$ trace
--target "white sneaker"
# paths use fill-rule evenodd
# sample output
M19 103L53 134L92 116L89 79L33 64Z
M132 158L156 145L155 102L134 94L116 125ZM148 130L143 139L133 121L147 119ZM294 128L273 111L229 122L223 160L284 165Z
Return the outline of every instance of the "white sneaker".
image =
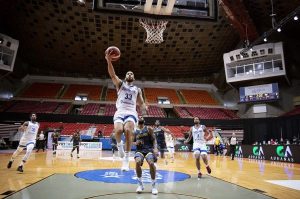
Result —
M122 145L120 146L118 146L118 154L120 158L123 158L125 155L124 149Z
M124 159L122 165L121 170L124 171L129 171L130 170L129 165L129 160Z
M136 193L140 193L144 190L144 186L141 184L139 185L138 186L136 190Z
M157 195L158 193L158 191L156 187L152 187L152 193L153 195Z

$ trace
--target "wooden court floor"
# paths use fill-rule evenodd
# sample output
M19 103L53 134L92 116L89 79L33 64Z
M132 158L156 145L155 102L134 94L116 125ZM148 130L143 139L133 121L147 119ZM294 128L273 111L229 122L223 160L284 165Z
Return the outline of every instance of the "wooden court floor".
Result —
M82 171L98 169L120 168L121 163L117 157L113 158L110 151L94 152L82 152L79 159L70 157L70 151L60 151L54 156L50 150L46 152L33 152L28 162L24 167L24 173L17 172L16 169L23 155L20 155L15 161L11 169L6 168L9 159L13 151L0 151L0 194L10 191L17 191L26 187L44 178L56 173L63 174L73 174ZM269 180L287 180L298 183L298 188L300 181L300 164L264 161L244 159L239 158L232 161L229 157L209 155L209 161L212 172L212 176L223 180L252 190L255 189L265 192L264 194L277 198L300 198L300 191L295 189L282 186L267 182ZM189 174L195 179L197 172L192 153L182 152L176 154L174 163L164 161L160 159L158 161L158 169L165 170L177 171ZM201 170L203 174L207 175L204 166ZM130 164L131 168L135 168L133 160ZM145 164L142 168L149 168ZM0 195L1 199L6 195Z

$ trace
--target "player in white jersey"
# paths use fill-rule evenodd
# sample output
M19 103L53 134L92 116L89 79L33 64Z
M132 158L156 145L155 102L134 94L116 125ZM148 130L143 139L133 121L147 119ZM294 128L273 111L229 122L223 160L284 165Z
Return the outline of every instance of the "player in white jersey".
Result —
M196 166L198 170L198 179L202 177L202 173L200 171L200 155L206 166L206 169L209 174L211 173L211 170L208 163L207 153L207 149L206 142L207 141L213 138L212 132L208 130L205 126L206 125L200 125L200 121L199 117L194 117L194 126L190 128L189 133L188 131L189 137L183 142L186 144L190 141L193 136L193 146L194 156L196 160Z
M172 163L174 162L175 146L175 140L176 140L174 135L173 134L169 132L165 132L165 136L166 144L169 156L170 156L171 162Z
M16 171L23 172L23 166L24 164L28 159L35 145L36 141L37 134L40 126L38 122L36 122L36 118L37 118L35 113L32 113L31 116L31 120L26 122L20 127L19 126L19 131L23 132L23 134L20 140L19 145L17 149L13 154L9 162L8 163L7 168L11 168L13 162L17 155L22 152L25 147L26 149L26 153Z
M115 86L117 91L118 97L116 104L117 111L114 116L114 124L115 138L116 138L119 155L122 159L124 157L122 166L121 170L128 171L129 169L129 154L131 150L132 139L131 138L133 134L135 126L137 122L138 117L137 116L136 106L138 102L141 107L143 115L146 113L146 106L143 99L141 89L133 85L134 77L133 72L129 71L126 73L125 82L122 81L115 73L114 68L111 61L112 61L111 54L113 52L108 52L105 57L107 61L108 65L108 72ZM126 140L125 147L125 153L123 146L121 142L121 136L124 131Z

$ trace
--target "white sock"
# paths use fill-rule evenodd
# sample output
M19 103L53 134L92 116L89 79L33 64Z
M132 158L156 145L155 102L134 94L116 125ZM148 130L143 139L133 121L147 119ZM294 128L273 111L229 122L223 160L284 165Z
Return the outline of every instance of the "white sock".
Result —
M129 160L129 152L127 151L125 151L125 159L128 160Z
M20 166L23 166L25 162L22 160L20 164Z
M152 178L152 187L155 187L156 185L156 179L153 180Z

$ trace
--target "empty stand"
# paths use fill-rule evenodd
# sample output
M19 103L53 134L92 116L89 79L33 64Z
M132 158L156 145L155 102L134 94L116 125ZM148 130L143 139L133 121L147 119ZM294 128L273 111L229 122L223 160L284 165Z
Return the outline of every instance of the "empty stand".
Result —
M56 98L60 90L63 88L63 84L49 83L32 83L20 96L20 97L31 98Z
M87 94L89 100L100 100L100 96L102 91L102 86L94 85L77 85L73 84L69 86L62 97L64 99L71 99L73 100L77 94Z
M150 117L166 117L166 115L164 111L159 107L155 106L149 106L147 111L147 115Z
M190 117L194 117L196 116L200 118L201 119L237 119L238 117L233 111L219 108L210 108L192 107L175 107L174 109L178 116L184 118ZM189 112L189 116L188 114Z
M181 92L185 99L187 104L193 104L210 105L218 105L218 104L214 98L206 91L202 90L181 90Z
M116 108L115 104L106 104L104 112L104 116L113 116L117 109Z
M117 93L116 89L107 89L106 101L116 101L117 99Z
M33 112L38 113L52 113L55 111L59 104L58 102L48 102L30 101L17 101L12 107L7 110L7 112L20 112L29 113Z
M41 122L40 125L40 130L55 129L61 129L62 127L61 135L71 135L77 130L83 131L87 130L91 127L95 127L96 129L96 133L100 130L101 130L104 136L110 136L110 135L113 130L113 124L99 124L81 123L69 123L51 122Z
M83 108L83 109L80 114L83 115L98 115L99 112L101 107L101 104L89 103L91 104L86 104Z
M72 106L72 104L70 103L59 103L59 104L56 109L54 113L57 114L68 114Z
M173 105L174 104L180 104L180 101L177 95L176 90L172 89L156 88L144 88L144 92L145 96L147 102L152 103L157 103L158 101L158 97L167 97Z
M189 118L193 116L187 111L187 109L185 107L174 107L174 110L177 115L181 118Z

